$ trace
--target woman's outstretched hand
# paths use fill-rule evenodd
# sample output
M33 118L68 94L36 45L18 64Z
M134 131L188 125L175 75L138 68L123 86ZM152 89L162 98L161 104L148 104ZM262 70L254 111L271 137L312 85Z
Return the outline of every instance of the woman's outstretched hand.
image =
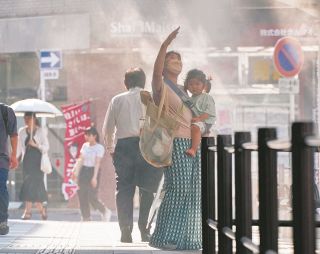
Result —
M163 82L162 82L164 66L167 49L170 44L176 37L179 32L180 26L171 32L161 45L159 52L155 61L153 72L152 84L152 88L154 93L158 93L162 90L161 89Z
M171 43L176 37L179 32L180 26L177 28L172 32L171 32L163 43L163 45L167 46L171 44Z

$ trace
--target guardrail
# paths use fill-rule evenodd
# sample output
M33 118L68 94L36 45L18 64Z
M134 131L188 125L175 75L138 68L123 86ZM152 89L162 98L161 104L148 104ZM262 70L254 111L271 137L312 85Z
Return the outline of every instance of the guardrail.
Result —
M251 134L247 132L236 132L234 136L234 146L231 135L218 135L216 147L214 138L208 137L203 137L201 147L202 179L202 193L203 253L208 254L219 253L226 254L233 253L233 245L235 243L236 254L261 253L278 253L278 227L293 227L294 254L314 254L316 249L315 238L315 228L320 226L320 223L315 221L315 209L313 188L314 176L314 160L315 148L320 146L320 138L314 135L314 125L310 122L294 122L292 126L292 134L291 141L277 140L277 133L275 128L258 128L258 144L251 143ZM277 168L277 151L291 152L292 168L292 220L278 220ZM251 151L258 151L259 220L252 220L251 165ZM252 240L252 226L259 226L260 244L255 244ZM235 186L232 185L232 156L234 156L234 164ZM232 191L235 187L235 207L232 206ZM235 209L235 219L231 218L233 209ZM218 237L216 247L216 232ZM217 210L215 206L217 198ZM217 181L214 180L217 174Z

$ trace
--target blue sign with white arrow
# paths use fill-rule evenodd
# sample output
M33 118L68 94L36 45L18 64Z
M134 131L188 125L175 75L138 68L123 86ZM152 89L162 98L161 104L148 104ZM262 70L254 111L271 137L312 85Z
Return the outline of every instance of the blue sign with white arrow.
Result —
M57 50L42 50L44 51L40 51L40 69L61 69L62 67L62 55L61 51Z

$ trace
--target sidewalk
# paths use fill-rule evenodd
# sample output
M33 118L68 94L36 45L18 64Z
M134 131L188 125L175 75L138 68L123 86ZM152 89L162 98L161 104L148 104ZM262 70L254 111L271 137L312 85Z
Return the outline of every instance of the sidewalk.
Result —
M140 235L136 222L133 231L133 243L129 244L120 242L120 230L114 213L110 222L102 222L98 221L98 214L94 213L92 218L97 221L85 222L79 222L80 217L77 210L73 209L49 209L49 221L44 221L38 220L39 215L34 214L34 220L24 221L16 218L20 216L23 210L19 209L10 210L10 218L9 222L10 232L7 236L0 236L0 253L33 254L47 254L51 253L60 254L136 254L155 254L172 253L172 251L165 251L156 249L149 247L147 243L141 242ZM181 254L185 253L192 254L200 254L202 251L174 251L173 254ZM69 220L70 218L74 221Z

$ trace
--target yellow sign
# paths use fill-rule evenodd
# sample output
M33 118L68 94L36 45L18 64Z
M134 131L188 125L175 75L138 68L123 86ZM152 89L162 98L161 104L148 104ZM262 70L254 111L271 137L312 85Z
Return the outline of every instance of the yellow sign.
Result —
M273 66L272 59L271 58L255 57L249 60L249 82L254 84L255 83L277 83L280 77L280 75L277 71Z

